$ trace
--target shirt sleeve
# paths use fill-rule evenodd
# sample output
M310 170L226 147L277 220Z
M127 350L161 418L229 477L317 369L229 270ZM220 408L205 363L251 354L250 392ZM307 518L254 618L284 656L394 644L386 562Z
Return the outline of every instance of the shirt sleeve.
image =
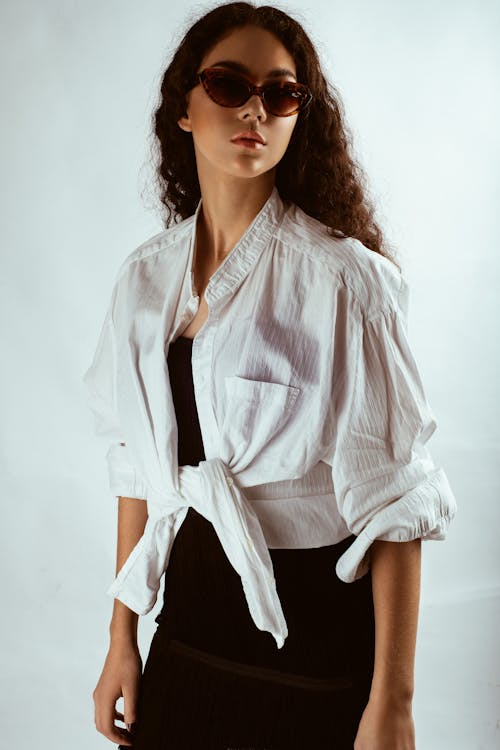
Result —
M94 416L94 431L96 435L106 438L108 449L106 455L110 490L114 497L120 496L147 499L146 485L131 461L118 415L116 400L116 344L114 328L110 306L106 314L92 362L90 366L83 375L83 382L86 389L87 403Z
M403 279L399 295L390 296L383 310L368 318L354 299L347 293L348 303L336 323L334 351L333 416L335 421L334 444L330 459L335 496L341 516L356 538L336 563L336 574L344 582L352 582L368 572L370 564L370 545L376 539L397 542L411 541L415 538L445 540L449 524L456 511L456 501L444 470L435 465L425 445L437 427L434 415L426 398L422 382L407 336L408 285Z

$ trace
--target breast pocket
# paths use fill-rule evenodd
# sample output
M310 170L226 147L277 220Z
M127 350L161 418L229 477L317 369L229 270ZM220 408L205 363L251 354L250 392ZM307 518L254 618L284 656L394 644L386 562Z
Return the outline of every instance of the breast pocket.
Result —
M298 387L274 382L253 380L234 375L224 378L225 395L224 414L221 426L222 457L234 471L243 471L264 449L271 449L272 444L289 419L300 391Z

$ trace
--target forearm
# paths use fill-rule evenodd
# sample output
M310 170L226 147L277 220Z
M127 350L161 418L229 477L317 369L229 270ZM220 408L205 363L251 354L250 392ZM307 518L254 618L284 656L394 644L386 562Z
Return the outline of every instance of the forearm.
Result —
M421 538L408 542L390 542L375 540L371 548L371 567L375 622L375 660L370 699L382 698L390 700L412 702L414 687L414 671L420 591L421 557Z
M126 497L118 497L118 520L117 543L116 575L143 534L147 518L147 505L146 500ZM111 642L126 641L137 642L137 635L138 615L115 597L112 616L109 628Z

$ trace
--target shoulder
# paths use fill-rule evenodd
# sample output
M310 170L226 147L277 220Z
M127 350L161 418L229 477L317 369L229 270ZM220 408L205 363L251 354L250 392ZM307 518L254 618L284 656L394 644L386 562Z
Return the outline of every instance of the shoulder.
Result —
M116 284L124 277L141 270L150 263L154 263L158 258L171 250L173 259L182 255L181 251L185 248L191 237L191 230L194 219L193 215L152 236L130 252L119 265L116 276Z
M370 249L354 237L337 238L329 234L327 225L308 215L298 205L292 204L283 223L280 234L281 241L306 257L319 264L328 283L333 283L339 288L344 288L358 305L363 316L368 319L382 312L399 307L405 308L408 294L408 283L404 275L394 263L384 256Z
M393 262L384 256L371 250L358 240L354 238L349 238L349 251L346 256L343 272L344 281L359 304L365 317L369 320L382 313L395 310L406 312L409 292L408 282L405 276Z

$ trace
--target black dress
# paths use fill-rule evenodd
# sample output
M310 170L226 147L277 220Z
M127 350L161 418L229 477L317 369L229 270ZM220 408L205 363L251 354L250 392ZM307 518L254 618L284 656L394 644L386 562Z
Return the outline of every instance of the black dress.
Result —
M255 627L247 605L239 575L230 564L211 523L191 507L175 539L166 572L163 607L155 621L159 623L150 646L139 689L134 747L139 750L306 750L319 749L352 750L361 715L368 700L374 664L375 625L370 571L362 578L347 585L335 574L335 562L353 540L352 536L335 545L309 549L270 549L278 593L289 631L283 647L279 650L272 635ZM191 365L192 340L181 335L169 346L168 363L178 427L178 465L196 465L205 458L195 401Z

